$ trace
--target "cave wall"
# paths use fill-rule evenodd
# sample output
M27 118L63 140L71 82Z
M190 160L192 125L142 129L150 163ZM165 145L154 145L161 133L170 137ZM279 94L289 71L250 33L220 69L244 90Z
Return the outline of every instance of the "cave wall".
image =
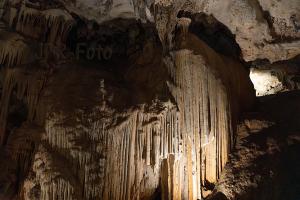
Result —
M220 54L206 44L196 35L189 31L189 19L172 19L172 29L163 29L161 22L151 26L154 30L150 37L139 43L133 43L142 47L133 53L126 48L126 54L106 62L95 62L77 58L66 45L70 32L77 22L73 14L70 10L41 1L35 4L25 1L20 5L12 1L6 9L3 18L6 26L0 30L0 63L3 67L2 93L0 110L1 162L6 160L0 178L1 188L0 197L4 199L102 199L200 199L208 194L219 177L228 159L228 155L234 143L236 122L240 112L253 104L254 91L247 71L241 62ZM13 104L12 98L17 98L27 110L26 120L19 125L8 129L8 117ZM88 14L82 5L77 13ZM164 38L163 32L175 33Z
M253 83L256 90L256 96L263 96L270 95L282 92L286 92L296 90L298 90L300 86L299 73L299 67L300 65L299 58L295 57L297 58L287 61L283 61L271 64L267 63L263 63L253 64L250 70L250 77Z

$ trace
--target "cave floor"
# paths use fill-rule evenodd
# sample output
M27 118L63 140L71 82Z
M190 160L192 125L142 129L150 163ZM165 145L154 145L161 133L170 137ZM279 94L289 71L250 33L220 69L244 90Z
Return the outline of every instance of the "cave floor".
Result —
M263 200L300 200L300 194L300 125L299 121L300 117L300 91L294 91L262 97L259 97L254 111L244 114L238 128L237 133L236 146L224 171L214 191L212 196L207 199L216 199Z

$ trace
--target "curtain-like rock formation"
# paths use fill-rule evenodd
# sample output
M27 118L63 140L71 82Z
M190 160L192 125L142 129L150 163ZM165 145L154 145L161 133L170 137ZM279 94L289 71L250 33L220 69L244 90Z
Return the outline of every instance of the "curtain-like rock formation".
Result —
M76 21L67 10L60 8L41 9L46 6L39 1L35 3L25 1L20 4L11 4L3 18L10 29L0 32L0 64L4 66L1 73L3 77L0 110L1 163L8 159L7 165L1 166L0 183L5 186L0 191L0 197L30 200L35 199L45 200L102 199L106 200L153 199L183 199L196 200L205 197L219 177L225 164L234 141L235 126L239 112L252 104L254 93L248 74L243 65L238 62L217 53L195 35L189 32L190 19L181 19L170 26L173 37L167 37L167 46L161 47L155 32L143 35L143 31L131 32L132 38L141 38L138 43L134 40L132 46L142 46L131 52L128 47L126 55L116 60L103 62L76 58L65 45L70 29ZM16 124L16 116L21 116ZM164 31L159 29L160 37ZM16 45L23 48L14 49ZM19 114L16 110L23 110Z
M18 16L15 17L18 17L16 25L16 31L20 32L25 35L35 39L43 39L47 43L57 43L59 44L65 41L67 35L71 28L74 21L70 14L63 10L57 9L52 9L41 11L31 8L24 6L22 6L19 11ZM14 16L13 15L11 21L15 21Z
M216 53L194 35L186 33L183 27L183 34L178 38L177 49L172 52L170 60L173 61L169 68L173 84L170 84L171 91L177 103L180 113L180 122L181 131L186 141L186 147L187 169L186 174L189 190L189 199L201 199L201 193L210 188L210 184L215 183L227 161L227 157L234 141L234 129L236 122L238 110L242 108L240 105L251 105L252 94L244 91L251 91L250 82L243 78L248 75L239 64L223 57Z
M28 45L25 41L24 37L16 33L13 33L6 30L0 28L0 64L6 65L7 66L11 66L21 64L25 62L31 56L29 51L30 49Z

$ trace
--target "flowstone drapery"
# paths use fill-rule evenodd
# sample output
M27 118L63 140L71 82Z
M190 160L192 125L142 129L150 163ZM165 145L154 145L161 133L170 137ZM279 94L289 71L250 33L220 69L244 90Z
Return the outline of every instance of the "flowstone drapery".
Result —
M217 53L188 30L192 19L182 18L173 27L181 30L174 30L174 37L167 38L172 45L163 47L155 30L149 33L143 24L137 24L138 30L122 29L129 32L131 45L125 46L119 35L120 27L113 29L117 32L120 48L126 46L126 54L104 62L76 58L66 44L68 37L76 41L78 32L82 30L89 36L91 27L76 30L76 21L67 10L55 8L42 10L23 4L10 7L4 18L7 28L0 32L0 64L4 66L1 74L0 135L1 148L0 161L9 160L9 164L4 165L0 173L0 182L7 189L0 193L0 197L6 198L50 200L98 199L109 200L152 199L196 200L204 197L212 190L212 186L218 179L228 159L228 155L233 144L236 121L240 111L251 105L254 95L253 89L247 72L242 64ZM102 37L112 32L100 30ZM41 47L49 48L41 53ZM92 36L83 41L90 42Z

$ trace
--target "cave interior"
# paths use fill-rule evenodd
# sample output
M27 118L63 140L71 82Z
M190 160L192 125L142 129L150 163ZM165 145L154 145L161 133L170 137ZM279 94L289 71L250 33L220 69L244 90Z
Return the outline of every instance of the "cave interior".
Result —
M45 0L0 0L0 200L300 200L300 0Z

